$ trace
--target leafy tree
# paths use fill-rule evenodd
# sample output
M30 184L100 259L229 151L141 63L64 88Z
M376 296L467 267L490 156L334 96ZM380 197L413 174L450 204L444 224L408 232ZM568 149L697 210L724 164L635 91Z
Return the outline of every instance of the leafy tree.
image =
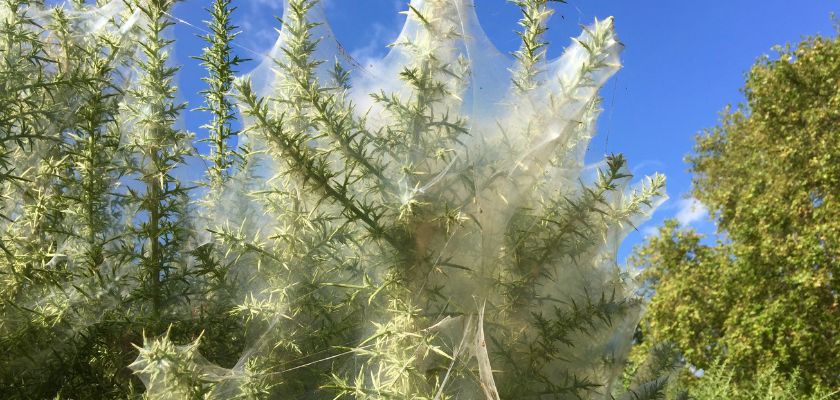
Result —
M829 391L822 389L817 389L808 395L802 393L811 386L797 372L785 374L781 374L773 367L764 368L757 373L751 381L739 383L734 378L732 370L726 364L714 363L704 374L702 384L695 385L691 391L691 398L698 400L728 399L737 400L824 400L835 399L840 390Z
M712 210L722 237L716 244L705 244L702 236L671 221L635 252L636 264L647 267L645 273L656 289L643 330L647 341L671 340L683 350L687 362L699 368L707 368L717 359L725 360L735 382L749 382L761 371L774 366L782 375L798 372L808 385L840 386L840 250L840 165L837 161L840 156L840 42L837 38L811 37L793 47L779 48L778 58L762 57L749 72L745 88L746 104L723 113L720 125L698 136L694 154L688 158L694 177L693 195Z

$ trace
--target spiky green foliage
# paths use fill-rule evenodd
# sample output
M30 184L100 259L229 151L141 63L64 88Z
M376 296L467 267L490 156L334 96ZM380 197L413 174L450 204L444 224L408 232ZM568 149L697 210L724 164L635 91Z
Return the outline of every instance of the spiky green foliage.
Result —
M635 400L650 399L673 399L678 400L687 399L687 392L683 389L678 387L677 383L680 374L683 370L682 356L676 347L668 343L661 343L654 346L648 346L644 361L638 365L632 374L628 374L629 382L627 391L622 398Z
M41 171L33 170L34 161L44 156L45 148L53 148L58 139L56 128L50 125L51 116L62 113L63 107L51 98L52 91L66 90L63 75L55 72L47 73L50 69L55 69L57 62L49 57L48 46L41 37L45 29L27 14L28 2L7 0L0 5L0 27L2 34L0 44L3 60L1 74L3 87L0 96L0 111L3 115L0 136L0 182L2 193L3 208L0 213L4 227L8 227L23 211L24 204L20 201L25 195L29 200L29 214L35 214L31 224L38 225L41 214L38 209L45 187L41 184L28 185ZM5 234L0 245L8 261L12 262L18 252L12 249L14 239Z
M51 397L58 393L71 393L76 396L108 395L126 376L118 377L121 360L100 346L110 340L107 331L120 328L96 329L96 325L110 317L109 313L123 301L114 279L119 265L108 258L113 242L122 233L117 222L120 217L119 203L113 192L122 174L119 152L120 132L117 116L123 80L116 70L123 66L122 40L129 40L130 34L117 36L105 29L93 29L82 16L91 9L79 8L44 10L31 3L17 2L17 15L30 21L20 34L30 42L13 44L11 48L41 49L40 62L36 67L37 80L52 83L39 89L35 83L31 91L12 92L17 96L36 94L43 89L39 103L27 105L30 121L17 120L3 125L3 129L38 132L37 138L11 152L20 181L5 187L14 200L7 203L11 218L3 233L3 241L11 246L0 267L3 276L2 343L4 354L0 390L6 398L33 398ZM5 80L4 84L28 81L22 78Z
M208 244L199 242L200 236L189 199L189 188L174 175L179 168L185 168L186 158L195 155L191 133L175 127L185 104L175 102L176 88L173 81L178 70L168 62L169 49L174 40L166 38L167 30L172 24L170 13L174 0L138 1L136 8L142 17L140 51L134 60L140 72L134 86L129 89L124 107L128 133L125 148L129 153L127 169L135 184L129 183L127 201L132 207L130 234L123 243L123 251L136 270L130 276L135 284L131 296L133 334L138 337L140 328L146 334L159 335L167 328L167 340L196 340L197 335L207 337L201 343L204 352L225 365L232 365L231 353L238 350L239 327L227 312L231 308L226 291L231 283L226 276L226 271ZM225 84L207 91L212 98L210 108L219 118L208 127L209 135L226 135L224 142L230 138L231 110L221 91ZM230 69L225 72L224 60L207 61L217 66L209 79L229 80ZM214 188L218 189L224 182L225 171L212 169L208 172L215 177ZM217 39L218 49L229 49L229 37ZM218 9L220 19L230 15L230 10ZM140 352L135 364L141 363L147 353ZM149 396L181 396L176 392ZM199 396L190 389L189 396ZM228 152L219 156L229 157Z
M137 4L147 24L143 28L144 41L140 42L141 52L136 62L141 72L135 87L129 89L130 101L124 103L131 123L127 149L131 153L128 169L142 186L138 188L129 187L130 200L137 210L133 232L137 243L128 243L137 258L142 277L138 297L147 304L141 306L153 326L162 327L168 318L166 309L178 303L176 287L185 276L187 238L189 234L186 215L188 204L187 188L173 176L174 172L193 151L190 133L173 127L179 114L186 106L174 102L176 88L171 84L178 69L167 64L169 50L172 40L164 37L166 29L173 24L166 15L174 2L170 0L156 0Z
M545 60L546 49L547 43L543 37L547 30L547 21L554 11L548 7L548 3L553 2L566 3L566 0L509 0L520 8L522 15L519 24L522 29L518 34L522 43L520 49L513 54L519 62L519 68L515 72L513 79L514 84L521 90L526 91L534 88L540 83L533 80L541 74L541 69L546 67L542 64Z
M0 91L0 109L2 126L0 134L0 180L4 187L3 203L10 201L8 187L14 181L23 181L24 171L19 170L12 159L15 149L34 145L34 141L46 139L45 135L39 130L55 106L49 97L50 90L59 84L60 78L54 74L45 74L46 67L54 63L46 52L45 45L40 36L44 28L39 26L26 12L28 2L15 0L4 0L0 8L0 48L3 60L0 72L3 87ZM3 219L10 219L6 216L7 210L3 210Z
M211 112L212 116L211 122L203 127L209 131L209 137L202 140L211 144L211 154L205 157L211 164L207 172L211 185L218 187L228 179L235 161L243 156L237 151L234 141L239 133L231 126L236 117L234 108L228 97L236 71L236 67L245 60L233 55L232 42L238 34L230 20L235 8L230 6L232 0L216 0L209 11L211 16L208 26L211 33L202 37L209 45L199 59L208 71L208 77L202 78L210 88L201 92L205 96L206 105L198 110Z

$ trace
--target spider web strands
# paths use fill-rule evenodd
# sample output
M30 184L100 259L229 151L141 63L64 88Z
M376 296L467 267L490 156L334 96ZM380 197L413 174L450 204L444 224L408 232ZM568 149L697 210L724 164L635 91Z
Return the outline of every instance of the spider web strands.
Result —
M356 60L352 56L341 43L336 40L334 43L338 55L355 69L365 74L371 75L371 73L366 69ZM210 35L213 33L204 28L191 23L168 12L164 13L171 18L177 23L181 24L206 35ZM272 54L258 51L238 43L232 42L230 45L245 51L260 60L273 58Z
M576 198L582 194L570 188L559 197L547 190L538 192L544 199L528 204L526 216L518 209L531 194L531 184L516 183L517 176L542 185L541 179L551 179L547 164L564 166L569 171L562 171L575 185L575 158L591 133L593 120L598 111L594 93L616 66L612 57L618 49L612 45L610 19L585 32L565 59L566 67L555 64L545 66L541 82L549 82L550 88L536 88L520 97L537 111L539 104L549 104L553 120L543 121L524 110L518 110L507 120L493 122L509 126L508 142L485 143L484 149L511 147L512 159L502 154L493 154L488 158L477 157L479 153L460 153L461 149L471 149L472 142L458 143L453 139L468 133L484 140L482 121L453 118L469 99L474 110L483 108L478 101L460 95L464 85L469 85L467 68L457 69L470 63L457 60L458 45L449 45L463 39L457 29L447 29L446 1L411 4L407 27L384 64L389 72L402 78L398 83L387 84L382 91L368 90L364 81L355 84L364 87L360 92L378 94L370 108L374 117L369 121L380 139L369 144L373 147L381 146L400 170L390 169L385 176L392 176L404 193L398 218L384 213L379 216L382 226L396 222L419 247L413 255L422 256L395 277L382 276L371 298L401 301L406 297L426 306L432 314L465 312L474 300L470 294L486 294L493 284L480 289L462 279L487 272L483 264L494 264L498 268L505 266L492 256L500 246L505 246L505 234L524 239L528 236L516 231L505 233L505 220L513 216L524 218L525 231L535 231L547 237L538 245L540 258L534 261L524 286L561 282L541 265L558 258L557 253L547 251L561 235L548 231L574 228L579 231L563 235L579 236L578 242L583 249L557 249L577 252L573 264L585 265L600 270L610 246L602 243L623 229L609 226L629 209L640 210L635 204L657 190L633 198L611 193L623 190L628 176L613 170L613 178L604 180L603 188L582 188L588 203L579 205ZM413 304L399 304L394 316L383 315L377 323L393 326L401 336L377 342L375 347L361 340L362 359L370 358L364 376L384 371L396 377L407 372L407 364L394 360L378 360L392 356L407 360L426 357L420 340L410 343L417 330L407 328L412 322L420 324L429 317L412 314ZM618 304L622 295L611 295L597 287L583 291L585 296L569 293L569 288L560 288L564 296L550 295L548 288L521 298L532 300L571 296L566 305L582 304L575 320L586 326L586 310ZM432 291L446 290L445 282L464 292L449 297L453 302L437 305L427 297ZM462 194L452 178L464 175L491 177L469 181L474 190ZM542 312L545 334L563 338L565 333L550 333L549 307L537 305L530 312ZM317 65L308 58L293 54L292 48L281 48L279 54L311 68ZM306 126L306 106L284 113L285 121L304 121L300 126ZM310 148L331 152L329 145L319 146L328 136L316 134L307 139ZM433 209L451 202L446 196L455 196L458 205L444 218ZM570 385L584 389L595 384L584 378L575 378ZM534 118L533 126L523 131L513 119ZM550 222L564 213L574 213L567 224L554 224ZM439 161L427 150L435 148L431 143L439 143L444 150ZM506 300L495 297L488 305L500 312ZM338 282L331 286L363 290L364 285ZM365 248L361 245L353 251L337 245L336 250L348 256ZM598 310L608 326L614 312ZM387 307L385 300L368 301L370 307ZM495 341L505 340L496 331L487 335ZM299 82L291 81L285 88L300 90ZM606 269L586 279L604 279ZM295 367L295 371L312 367L311 361ZM494 315L494 330L505 324ZM452 26L463 25L466 19L456 13L458 20ZM474 260L475 248L488 250ZM312 2L297 2L292 7L304 8ZM408 312L408 320L401 322L399 313ZM358 390L375 390L363 382ZM516 143L521 132L528 141ZM263 118L262 126L271 126L269 118ZM599 224L584 231L580 225ZM281 68L289 68L290 62L282 60ZM354 387L335 384L351 392ZM262 106L255 96L252 106ZM398 238L388 243L402 246ZM315 196L315 207L324 204ZM299 196L295 201L307 202L306 197ZM562 79L548 80L555 73ZM449 383L455 377L450 373L446 378ZM554 211L558 216L539 214ZM581 280L572 280L582 285L590 284ZM309 80L312 74L307 73L302 80ZM484 237L477 242L469 236ZM452 266L455 271L440 273ZM452 371L448 360L444 369ZM266 102L266 117L271 113ZM372 275L380 274L369 266ZM475 233L476 226L480 226L480 234ZM559 147L559 152L546 150ZM510 377L503 381L510 386ZM500 197L504 202L494 205ZM376 259L376 254L364 255Z

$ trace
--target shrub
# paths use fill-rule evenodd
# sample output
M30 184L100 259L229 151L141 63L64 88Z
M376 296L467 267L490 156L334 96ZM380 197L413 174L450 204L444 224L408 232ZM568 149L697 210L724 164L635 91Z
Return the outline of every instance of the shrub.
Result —
M349 70L342 62L316 0L289 0L279 41L263 68L234 82L238 58L233 54L230 0L216 0L211 10L209 46L199 58L208 69L205 110L213 116L207 127L211 162L201 201L189 202L192 190L174 176L194 153L191 134L174 126L185 105L176 102L166 29L171 25L171 0L116 1L96 7L76 2L71 8L46 10L35 2L6 0L0 13L6 33L0 43L18 67L1 70L5 85L28 84L3 98L2 108L21 111L3 121L5 210L0 346L8 356L0 364L0 389L9 398L45 397L246 398L594 398L614 394L643 304L632 276L616 265L615 252L622 237L660 202L665 178L655 175L631 189L623 156L610 156L592 173L582 159L600 111L598 89L620 66L612 18L588 26L557 61L546 61L543 34L551 11L546 0L514 1L522 11L522 46L512 64L485 41L468 1L416 0L408 8L406 26L387 57L367 70ZM659 397L675 365L672 352L655 352L625 398ZM243 116L243 132L236 131L233 97ZM513 74L509 82L497 79L509 67Z

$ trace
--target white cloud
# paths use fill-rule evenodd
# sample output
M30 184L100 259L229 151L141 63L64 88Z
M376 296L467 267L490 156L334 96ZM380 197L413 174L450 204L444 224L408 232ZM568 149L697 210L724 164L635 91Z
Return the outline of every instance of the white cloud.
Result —
M654 237L658 235L659 233L659 227L657 226L651 225L647 225L641 229L641 233L644 238Z
M680 199L677 205L678 210L675 217L681 226L685 227L708 217L708 211L707 207L694 198Z

